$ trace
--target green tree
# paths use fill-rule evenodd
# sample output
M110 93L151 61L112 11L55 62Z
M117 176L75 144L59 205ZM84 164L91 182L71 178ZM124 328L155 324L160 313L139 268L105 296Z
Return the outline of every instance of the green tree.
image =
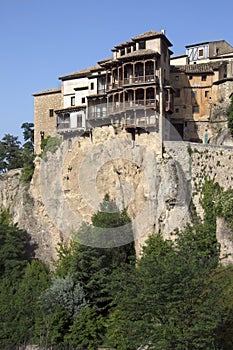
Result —
M19 138L10 134L6 134L2 139L0 142L0 166L1 164L0 172L5 172L12 169L20 168L23 166L22 159L22 153L21 142L17 139Z
M12 282L16 281L22 277L25 268L27 264L28 259L30 258L30 254L26 247L28 247L30 238L26 231L20 229L15 225L10 222L10 218L9 213L5 212L0 213L0 277L2 278L6 277L12 280Z
M70 332L65 338L66 342L76 347L81 348L86 348L90 350L94 350L98 348L98 344L101 344L103 340L103 334L105 330L105 321L103 317L99 313L95 306L91 307L87 307L81 310L78 318L76 318L73 324L70 328Z
M53 277L51 286L41 295L40 300L41 305L43 310L44 310L48 313L54 312L58 307L62 309L63 307L67 312L71 318L77 317L81 309L87 305L84 292L82 287L79 282L75 284L71 276L67 274L64 278L60 277Z
M50 283L50 271L48 267L42 262L34 258L30 263L27 264L24 275L19 284L14 298L15 316L12 325L14 332L12 332L13 343L19 345L32 343L35 335L35 326L36 320L40 315L40 307L39 298L42 292L47 288Z
M22 151L22 155L23 171L22 178L24 182L29 182L31 179L33 175L34 169L34 157L35 159L34 152L34 124L32 123L24 122L21 127L23 130L24 142Z
M69 248L65 245L60 247L58 251L59 260L56 264L56 269L55 273L57 276L64 277L70 274L75 282L80 284L83 288L88 305L88 307L83 309L70 326L70 330L66 336L66 340L80 346L86 346L91 349L99 345L103 342L105 331L105 321L111 308L113 299L110 291L112 284L115 280L114 276L117 270L126 265L134 265L135 261L135 254L132 229L130 220L125 210L120 211L112 201L106 195L105 200L101 205L100 209L92 218L92 225L87 224L83 224L78 233L72 236L74 239ZM118 244L125 238L127 243L122 246ZM100 247L103 242L106 247Z
M12 224L9 212L3 211L0 215L0 344L6 349L12 349L13 345L23 344L31 338L35 315L37 306L37 297L43 287L43 276L48 273L43 264L32 259L33 255L33 246L30 245L30 240L27 232L20 230L17 226Z
M142 345L147 346L151 349L162 350L168 349L177 350L215 349L214 346L216 330L221 322L222 306L217 303L224 288L223 284L217 284L212 277L217 265L218 246L215 253L213 249L205 236L205 231L201 229L188 227L178 238L175 244L169 241L165 241L160 235L150 237L143 251L143 255L132 278L128 276L122 291L118 296L117 305L110 318L108 329L108 337L110 344L118 349L129 349L136 348Z

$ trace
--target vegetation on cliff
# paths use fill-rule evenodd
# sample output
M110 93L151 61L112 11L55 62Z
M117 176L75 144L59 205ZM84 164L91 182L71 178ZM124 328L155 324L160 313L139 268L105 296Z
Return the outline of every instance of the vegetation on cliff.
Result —
M19 168L23 168L22 177L23 182L29 182L31 179L33 174L34 168L34 124L26 122L22 124L21 128L23 129L24 144L22 146L17 136L15 136L8 134L5 135L0 142L0 173L4 173L10 170Z
M174 232L174 240L166 240L160 235L150 236L142 250L141 259L136 262L133 233L130 220L125 210L120 211L107 195L99 210L92 218L92 225L84 223L79 231L74 235L70 245L62 244L58 247L58 259L54 264L54 270L50 271L46 265L33 258L33 249L25 240L25 233L10 223L9 214L3 212L0 218L0 238L1 242L0 255L0 345L9 350L12 345L33 344L51 346L55 349L95 349L102 346L123 350L137 349L141 346L148 349L194 350L205 349L230 350L233 346L233 303L232 299L233 277L233 266L222 266L220 258L220 247L216 239L216 217L221 214L231 225L232 199L232 191L224 191L212 180L206 180L200 200L205 211L204 220L194 216L194 225L188 225L183 232ZM109 247L102 248L96 247L93 243L101 243L104 231L104 238L111 237ZM121 240L123 230L127 236L129 244L117 246L117 234ZM116 238L109 235L113 227L116 234Z

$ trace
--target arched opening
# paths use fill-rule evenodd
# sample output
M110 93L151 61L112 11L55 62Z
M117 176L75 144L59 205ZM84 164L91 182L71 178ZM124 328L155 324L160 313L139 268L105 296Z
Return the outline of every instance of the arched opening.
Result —
M138 82L143 81L144 73L144 64L141 62L137 62L135 65L135 82Z
M144 89L137 89L136 92L135 101L136 105L144 105Z

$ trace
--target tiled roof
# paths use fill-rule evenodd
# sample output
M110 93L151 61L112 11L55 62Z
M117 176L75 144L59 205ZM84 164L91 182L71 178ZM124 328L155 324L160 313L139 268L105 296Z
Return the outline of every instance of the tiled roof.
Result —
M134 37L130 40L119 44L114 46L114 49L111 50L113 51L122 47L128 46L132 44L136 41L144 40L146 39L158 37L163 35L165 36L165 33L163 31L159 32L153 31L155 30L150 30L150 31L143 33ZM172 45L169 40L165 37L169 44L171 47Z
M36 96L48 94L58 93L61 92L61 88L53 88L55 89L51 89L43 91L36 93L33 94L33 96Z
M123 60L131 59L135 57L146 56L153 55L157 54L158 56L158 52L154 50L150 49L144 49L140 50L134 51L116 58L116 59L113 58L109 60L102 62L100 60L101 65L106 66L104 65L108 65L108 63L115 63L120 61Z
M88 74L92 71L99 70L97 69L101 69L103 68L99 65L97 65L87 68L84 69L67 75L59 77L60 80L64 80L68 79L82 76L86 76Z
M132 40L128 41L127 41L120 44L114 46L114 48L119 48L131 45L135 42Z
M195 64L189 65L175 66L171 66L171 72L181 72L193 74L202 73L206 73L208 72L213 73L213 71L219 68L224 63L220 62L210 62L212 63Z
M144 33L136 36L132 38L132 40L136 40L145 39L151 37L152 37L163 34L162 32L157 32L153 30L151 30L149 31Z

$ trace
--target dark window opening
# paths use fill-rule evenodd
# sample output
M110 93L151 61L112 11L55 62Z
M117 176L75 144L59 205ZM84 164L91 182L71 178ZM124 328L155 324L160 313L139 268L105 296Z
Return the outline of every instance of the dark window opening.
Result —
M82 103L85 103L85 97L82 98Z
M71 106L75 106L75 96L72 96L71 99Z
M199 113L199 106L198 105L194 105L193 107L192 105L192 112L195 113Z
M198 53L199 57L205 56L204 55L204 50L203 49L199 49Z
M180 97L180 89L176 89L175 93L175 97Z
M77 116L77 127L80 128L82 127L82 116L83 115L79 114Z
M95 89L94 88L94 82L91 82L91 90Z
M141 41L140 43L139 41L139 50L145 49L145 41Z
M206 75L202 75L202 76L201 80L204 81L206 81L207 77Z
M51 109L49 111L49 116L52 117L54 116L54 111L55 110Z

